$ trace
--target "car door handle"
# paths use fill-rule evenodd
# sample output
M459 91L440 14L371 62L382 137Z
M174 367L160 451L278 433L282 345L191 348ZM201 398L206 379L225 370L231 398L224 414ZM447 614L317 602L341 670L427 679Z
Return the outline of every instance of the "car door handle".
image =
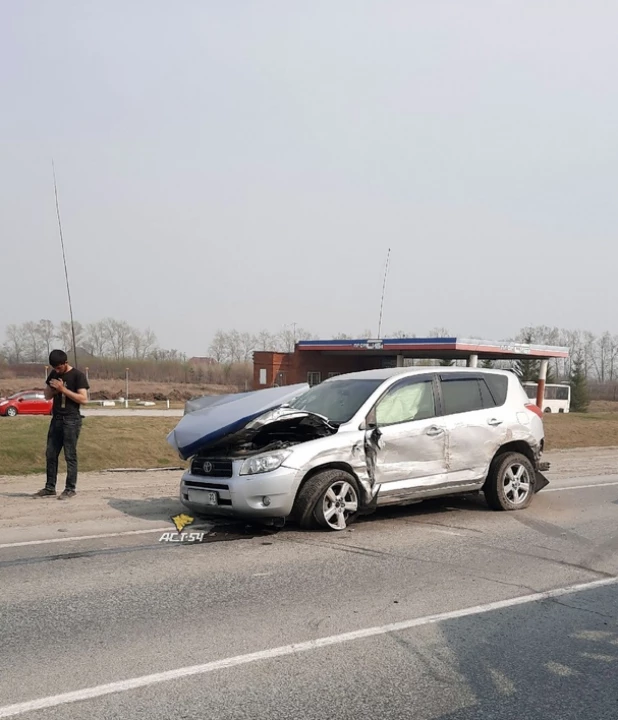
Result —
M496 418L492 418L487 421L489 425L496 426L502 424L502 420Z
M436 426L432 426L427 430L426 434L430 436L436 436L441 434L445 431L443 429Z

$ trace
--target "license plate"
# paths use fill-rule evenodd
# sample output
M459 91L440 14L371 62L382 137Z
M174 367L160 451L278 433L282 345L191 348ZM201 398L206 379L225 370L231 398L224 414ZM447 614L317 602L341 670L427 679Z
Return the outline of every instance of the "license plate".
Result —
M188 498L190 502L194 502L198 504L205 505L214 506L218 505L218 496L217 492L211 491L190 489L188 492Z

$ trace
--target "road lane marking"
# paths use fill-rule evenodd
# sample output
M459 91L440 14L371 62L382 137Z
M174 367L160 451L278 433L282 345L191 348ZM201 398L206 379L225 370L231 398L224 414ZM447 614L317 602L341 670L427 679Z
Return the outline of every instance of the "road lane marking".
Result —
M297 655L304 652L424 626L544 600L548 600L584 591L617 584L618 577L610 577L594 581L586 582L462 609L380 626L366 628L341 634L328 636L304 642L296 643L200 664L129 679L0 707L0 718L8 718L35 711L96 698L197 675L202 675L221 670L280 657Z
M166 527L109 533L93 535L64 537L48 539L16 542L0 544L0 549L18 547L76 541L108 538L153 533L170 532L170 525Z
M600 483L563 487L547 488L542 490L541 493L554 492L587 489L591 488L606 487L614 486L618 485L618 481L612 481L614 482Z
M558 676L563 677L569 677L574 676L580 674L579 672L567 666L552 661L545 664L547 670Z
M170 527L162 527L160 528L148 529L82 536L76 536L37 540L16 542L0 544L0 549L29 546L88 540L100 539L154 533L159 533L169 531ZM550 492L560 492L576 490L583 490L591 488L618 486L618 481L563 487L546 488L541 491L544 494ZM459 533L448 531L440 531L448 534L459 535Z

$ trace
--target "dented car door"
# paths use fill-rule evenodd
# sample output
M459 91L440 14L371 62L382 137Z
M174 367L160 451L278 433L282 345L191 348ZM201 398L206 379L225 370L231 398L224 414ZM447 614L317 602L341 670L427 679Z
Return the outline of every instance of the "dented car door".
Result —
M444 418L437 416L435 383L432 374L407 378L393 385L380 399L370 414L369 425L373 427L372 438L375 449L375 481L379 488L380 499L394 492L399 496L420 488L442 482L446 472L446 435Z
M497 449L505 440L505 407L495 407L488 387L481 375L446 373L440 377L440 390L442 407L446 421L447 439L447 460L450 483L466 484L477 481L487 472L489 464Z

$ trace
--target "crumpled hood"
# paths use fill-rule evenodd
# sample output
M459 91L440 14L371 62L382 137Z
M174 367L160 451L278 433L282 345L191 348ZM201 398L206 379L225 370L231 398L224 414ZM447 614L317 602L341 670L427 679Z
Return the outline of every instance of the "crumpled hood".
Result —
M167 441L185 461L197 452L225 439L229 440L240 434L248 438L269 422L275 422L285 417L307 417L310 413L281 407L310 388L307 383L222 396L199 398L191 402L193 406L201 409L190 410L186 407L186 413L167 437Z

